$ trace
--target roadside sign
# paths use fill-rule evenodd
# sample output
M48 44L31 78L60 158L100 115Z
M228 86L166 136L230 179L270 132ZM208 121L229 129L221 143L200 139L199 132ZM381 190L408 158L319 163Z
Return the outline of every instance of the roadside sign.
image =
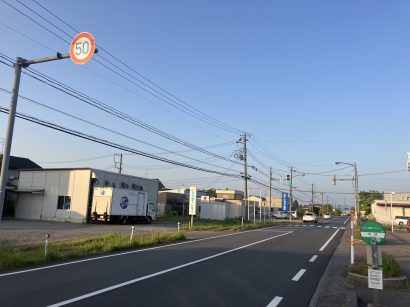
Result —
M282 192L282 211L288 212L286 211L288 211L289 201L288 193L284 192Z
M209 204L210 200L210 197L208 196L201 196L201 202L208 202Z
M197 193L197 188L195 187L191 187L190 190L189 207L189 215L196 215L196 211Z
M372 243L372 239L375 239L377 245L378 245L382 244L384 240L386 235L384 227L380 224L376 222L370 221L368 222L367 222L361 227L360 232L362 238L366 243L370 244Z
M378 269L370 269L369 267L368 272L368 288L375 289L383 290L383 271Z
M94 55L96 46L94 37L90 33L86 32L78 33L74 38L71 43L69 52L71 60L76 64L80 64L81 65L87 63L92 57Z

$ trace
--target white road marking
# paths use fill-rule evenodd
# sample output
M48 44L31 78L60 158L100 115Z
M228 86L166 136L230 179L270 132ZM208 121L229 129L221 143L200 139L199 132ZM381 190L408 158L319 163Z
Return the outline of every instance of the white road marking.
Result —
M335 232L324 244L319 250L319 251L323 251L326 247L336 235L340 230L340 228L338 228Z
M325 228L330 228L330 226L325 226Z
M317 226L315 226L321 228L323 226L319 225Z
M345 230L347 228L345 227L339 227L343 230Z
M311 262L313 263L318 257L318 255L316 255L312 256L312 258L308 261Z
M299 280L306 271L306 269L301 269L292 279L292 281L299 281Z
M303 225L301 226L306 227L308 225Z
M173 271L183 268L215 258L227 254L255 245L277 238L283 236L293 233L293 231L285 233L245 245L229 250L206 257L177 266L161 271L147 275L118 284L89 293L67 300L50 305L48 307L53 307L62 306L76 302L110 291L126 286L167 273Z
M64 266L80 263L103 259L131 254L149 251L159 249L198 242L202 241L214 239L246 233L269 229L273 227L268 227L259 229L221 235L193 240L175 243L153 247L142 249L135 250L113 254L95 257L79 260L72 261L58 264L45 266L36 268L6 273L0 274L0 278L7 276L21 274L36 271L54 268Z
M315 225L309 225L309 227L313 227Z
M347 222L350 218L351 217L347 218L347 220L342 224L346 224Z
M339 227L334 226L331 228L336 229Z
M274 307L278 306L278 304L282 301L283 297L276 296L267 306L268 307Z

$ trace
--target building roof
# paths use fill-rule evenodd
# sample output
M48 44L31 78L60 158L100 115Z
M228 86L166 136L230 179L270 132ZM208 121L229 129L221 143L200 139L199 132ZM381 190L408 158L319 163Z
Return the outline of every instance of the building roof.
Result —
M15 170L28 169L26 168L35 169L42 169L40 168L42 167L35 163L31 160L27 158L14 156L10 156L9 165L9 169ZM2 161L3 158L3 154L0 154L0 160Z
M410 208L410 201L405 201L393 200L392 202L388 200L375 200L372 202L378 206L384 206L391 207L389 206L396 207L403 207Z

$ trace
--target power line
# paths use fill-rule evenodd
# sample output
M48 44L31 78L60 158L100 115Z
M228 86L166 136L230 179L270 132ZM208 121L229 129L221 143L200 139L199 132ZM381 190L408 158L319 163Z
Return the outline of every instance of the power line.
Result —
M241 178L241 176L236 174L228 173L224 173L214 170L207 169L200 167L157 156L138 150L99 138L68 128L49 122L42 120L26 114L16 112L16 117L23 119L27 121L65 133L74 136L107 146L119 149L123 151L130 152L142 156L167 163L172 164L191 169L205 172L217 174L229 177L237 178ZM9 109L0 106L0 112L7 114L9 113Z

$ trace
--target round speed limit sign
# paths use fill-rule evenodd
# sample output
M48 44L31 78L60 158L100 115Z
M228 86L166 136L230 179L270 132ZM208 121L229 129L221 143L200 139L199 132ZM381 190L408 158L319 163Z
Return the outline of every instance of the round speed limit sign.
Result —
M70 48L69 54L72 61L77 64L84 64L88 62L93 56L95 51L95 46L96 48L94 37L90 33L86 32L82 32L75 36L75 37L71 43Z

